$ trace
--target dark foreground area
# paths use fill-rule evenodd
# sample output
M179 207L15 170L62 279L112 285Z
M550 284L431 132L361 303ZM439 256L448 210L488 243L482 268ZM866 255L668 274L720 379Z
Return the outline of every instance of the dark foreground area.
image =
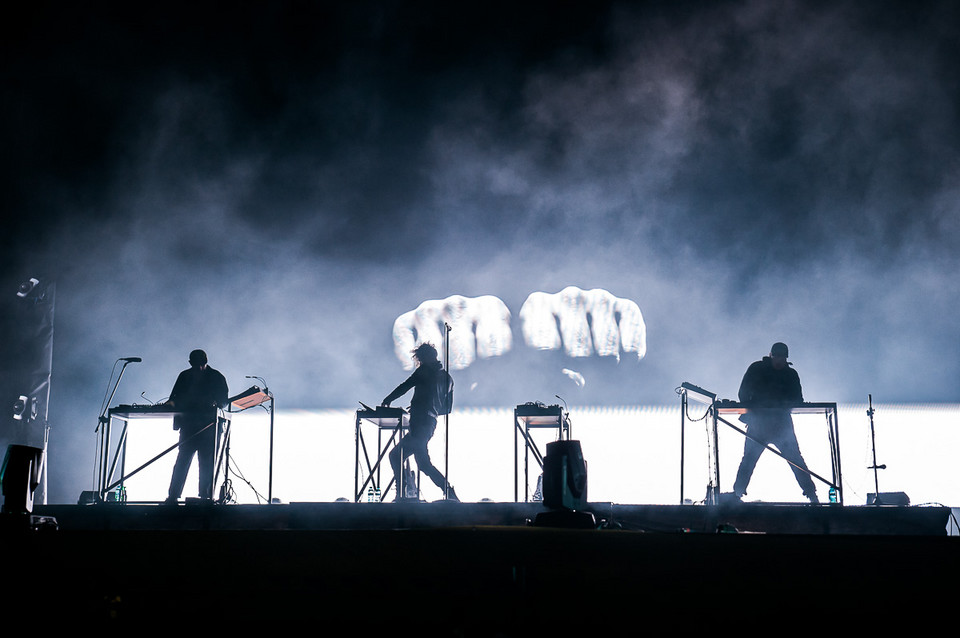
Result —
M643 521L661 524L686 512L689 521L714 521L720 508L687 507L597 506L621 517L597 516L599 529L574 529L528 525L542 508L521 504L341 504L256 506L179 506L117 505L40 507L35 513L57 518L58 528L27 529L8 520L3 533L5 615L27 614L49 626L144 628L219 628L367 635L371 632L434 635L527 635L625 632L664 634L664 620L685 628L736 628L795 616L798 622L838 616L870 620L948 613L956 603L960 544L943 532L949 508L880 508L742 507L725 513L770 522L805 515L809 518L863 514L903 520L909 532L746 533L727 523L708 531L694 525L641 529Z

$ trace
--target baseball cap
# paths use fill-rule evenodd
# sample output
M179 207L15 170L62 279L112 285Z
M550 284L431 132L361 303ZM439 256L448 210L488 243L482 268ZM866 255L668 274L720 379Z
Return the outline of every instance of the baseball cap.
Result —
M787 345L781 342L778 342L773 344L770 350L771 356L778 357L788 357L788 349Z

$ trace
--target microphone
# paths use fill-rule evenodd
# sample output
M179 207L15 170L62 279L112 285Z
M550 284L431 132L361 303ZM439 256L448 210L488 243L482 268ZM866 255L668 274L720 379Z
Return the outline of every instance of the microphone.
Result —
M124 361L130 363L137 363L142 362L142 358L138 357L126 357L118 359L120 361Z
M245 378L251 379L255 379L259 381L266 392L266 386L267 386L266 382L262 377L254 375L245 375Z

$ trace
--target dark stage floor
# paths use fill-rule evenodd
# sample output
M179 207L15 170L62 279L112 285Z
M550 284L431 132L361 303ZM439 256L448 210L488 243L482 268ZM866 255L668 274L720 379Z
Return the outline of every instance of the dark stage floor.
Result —
M86 506L60 505L36 506L35 514L55 517L61 530L384 530L418 528L493 526L526 526L546 509L540 503L458 503L444 502L422 503L300 503L265 505L213 505L192 499L175 506L147 503L105 504ZM589 505L599 528L646 532L685 532L712 533L718 530L777 534L945 535L952 509L945 507L877 507L754 503L726 504L711 507L698 505L626 505L596 502Z
M952 609L960 556L958 538L946 536L949 507L851 507L748 504L735 507L591 505L598 529L573 529L529 525L544 508L533 504L493 503L354 504L350 503L300 503L266 506L213 506L197 504L174 506L144 504L35 507L35 515L55 517L59 528L28 529L7 517L3 538L7 610L50 609L49 621L132 629L182 626L183 622L234 628L365 635L374 632L507 636L620 632L663 633L663 619L679 623L676 627L731 628L745 620L782 619L787 610L804 610L805 618L860 617L877 608L886 616Z

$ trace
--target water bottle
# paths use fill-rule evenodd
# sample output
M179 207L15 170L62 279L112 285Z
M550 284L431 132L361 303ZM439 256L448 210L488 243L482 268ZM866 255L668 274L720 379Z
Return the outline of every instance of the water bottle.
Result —
M836 504L838 501L838 496L836 488L832 485L829 489L829 502L832 504Z

